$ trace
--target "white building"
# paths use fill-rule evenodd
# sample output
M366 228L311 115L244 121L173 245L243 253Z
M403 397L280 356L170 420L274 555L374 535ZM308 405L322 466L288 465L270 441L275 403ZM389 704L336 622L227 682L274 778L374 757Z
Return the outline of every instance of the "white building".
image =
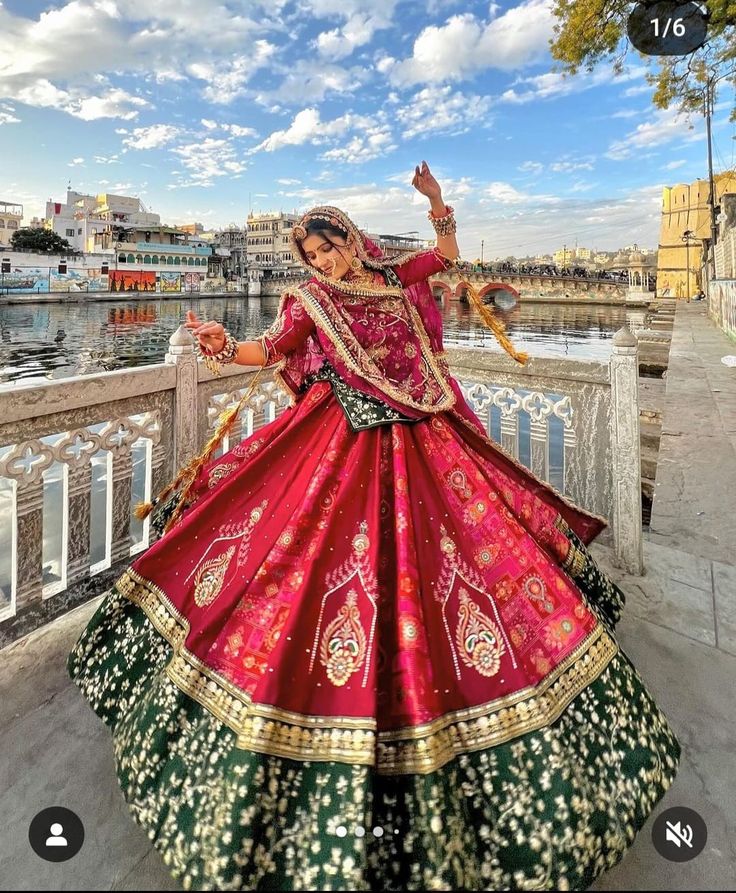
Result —
M290 243L290 231L300 218L298 214L273 213L250 214L247 219L246 254L248 269L271 269L282 270L299 265L293 256Z
M19 203L0 201L0 246L10 245L13 234L20 228L23 215L23 206Z
M161 226L160 216L148 211L139 198L103 193L95 196L84 194L68 189L65 203L49 200L46 205L47 227L69 242L74 250L85 252L92 252L98 250L113 250L121 232L143 230L149 227Z

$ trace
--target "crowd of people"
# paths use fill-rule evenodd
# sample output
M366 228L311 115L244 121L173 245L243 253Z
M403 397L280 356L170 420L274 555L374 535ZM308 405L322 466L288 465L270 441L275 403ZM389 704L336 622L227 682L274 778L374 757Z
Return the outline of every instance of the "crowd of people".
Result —
M479 264L479 263L462 262L457 265L460 269L470 272L490 273L552 276L614 281L628 281L628 270L611 271L597 270L591 270L578 266L571 266L559 267L554 264L527 264L504 261L500 262Z

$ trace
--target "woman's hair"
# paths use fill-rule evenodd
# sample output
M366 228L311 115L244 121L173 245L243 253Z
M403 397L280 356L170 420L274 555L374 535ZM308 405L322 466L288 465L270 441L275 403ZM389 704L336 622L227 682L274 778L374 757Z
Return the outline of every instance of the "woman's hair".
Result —
M334 240L334 236L339 236L347 242L348 236L348 232L338 225L332 224L325 220L319 219L311 219L306 223L305 228L307 235L320 235L335 248L336 248L343 258L345 257L344 253L345 245L338 244ZM300 247L304 250L300 241Z

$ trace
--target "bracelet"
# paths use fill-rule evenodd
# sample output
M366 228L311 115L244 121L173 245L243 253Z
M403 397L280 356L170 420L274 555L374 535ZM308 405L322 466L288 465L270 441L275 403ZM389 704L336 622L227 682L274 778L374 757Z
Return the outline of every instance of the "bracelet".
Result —
M454 208L445 204L445 214L440 217L435 217L430 209L427 216L436 232L438 236L443 236L455 233L457 229L456 221L454 215Z
M213 374L219 376L220 374L219 364L230 364L234 362L238 352L239 344L232 334L226 331L225 334L225 341L222 349L216 353L212 353L203 347L198 343L197 347L199 353L203 358L206 366Z

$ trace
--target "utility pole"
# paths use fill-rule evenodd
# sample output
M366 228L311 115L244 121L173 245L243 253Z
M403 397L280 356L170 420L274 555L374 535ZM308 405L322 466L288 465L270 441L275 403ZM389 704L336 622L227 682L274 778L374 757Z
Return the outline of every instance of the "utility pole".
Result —
M705 105L708 157L709 181L709 197L711 240L711 249L709 253L709 263L711 267L711 278L715 278L716 274L715 267L715 249L717 234L715 211L715 196L712 157L712 147L711 124L713 93L712 77L709 77L706 83Z
M483 264L484 254L484 240L481 240L481 265Z

